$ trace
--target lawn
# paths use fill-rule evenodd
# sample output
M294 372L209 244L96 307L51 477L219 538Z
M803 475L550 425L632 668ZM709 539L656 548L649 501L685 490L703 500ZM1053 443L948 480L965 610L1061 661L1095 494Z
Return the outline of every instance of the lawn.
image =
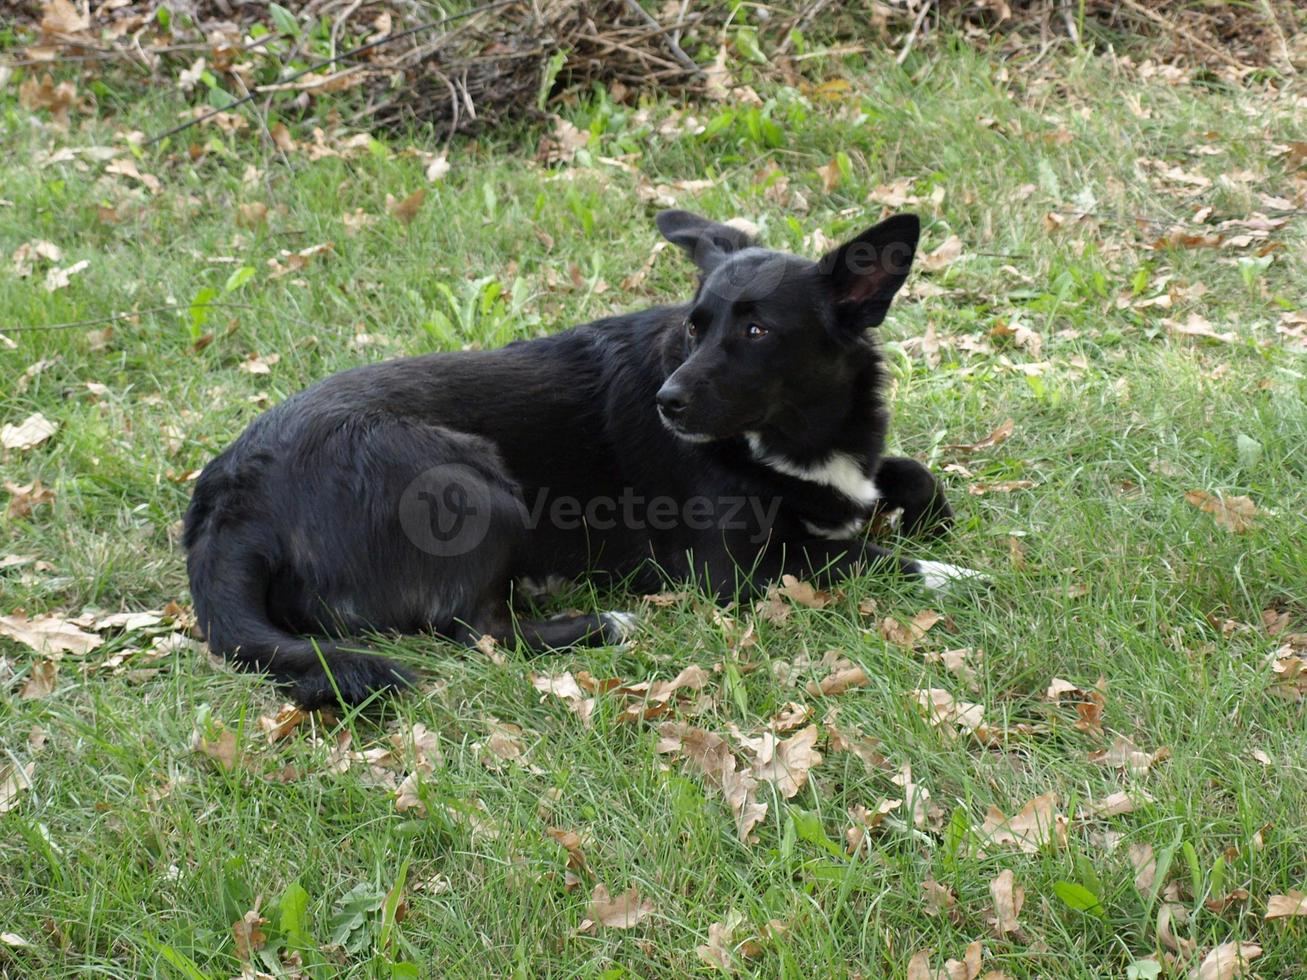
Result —
M192 100L167 84L127 91L101 85L61 132L49 111L22 106L17 73L0 90L0 419L6 426L0 528L0 976L630 976L930 977L951 958L949 977L1166 977L1235 975L1238 943L1259 977L1301 977L1307 960L1307 876L1307 645L1307 233L1307 117L1303 89L1061 50L1033 64L947 43L898 67L890 51L810 63L826 85L755 84L761 103L616 103L599 91L560 104L560 121L441 144L421 136L372 138L257 112L195 127L160 145L142 139L178 123ZM388 653L428 672L421 693L343 720L279 713L276 689L213 663L187 632L188 598L177 529L195 473L261 410L329 373L369 361L546 334L593 317L687 296L693 269L674 248L658 249L652 214L669 204L757 222L768 245L811 254L894 210L917 210L926 225L916 272L881 332L893 389L892 446L941 472L960 518L950 538L904 550L986 570L992 590L939 597L891 580L853 579L828 596L795 584L759 606L719 611L691 593L638 598L573 591L557 608L640 608L646 629L630 647L529 658L511 649L466 651L427 637L381 641ZM766 810L741 840L732 806L745 793Z

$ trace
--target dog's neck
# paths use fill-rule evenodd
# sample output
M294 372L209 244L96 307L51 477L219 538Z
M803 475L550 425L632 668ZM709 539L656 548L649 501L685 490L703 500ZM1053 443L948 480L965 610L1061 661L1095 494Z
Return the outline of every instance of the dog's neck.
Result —
M869 507L880 496L872 478L879 463L887 421L886 414L876 395L875 373L879 366L873 361L848 381L848 398L842 403L847 407L839 416L824 419L807 413L797 413L806 423L802 432L792 432L776 427L744 434L750 454L756 462L774 471L793 478L830 487L856 503Z

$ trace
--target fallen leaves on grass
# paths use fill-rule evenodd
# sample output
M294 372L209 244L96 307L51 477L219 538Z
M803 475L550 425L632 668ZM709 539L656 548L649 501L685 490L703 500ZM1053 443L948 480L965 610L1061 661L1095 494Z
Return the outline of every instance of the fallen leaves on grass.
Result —
M863 687L869 683L869 679L862 667L855 665L851 665L836 670L818 682L810 681L805 689L813 696L830 696L839 694L853 687Z
M1074 725L1076 730L1096 735L1102 733L1102 714L1106 703L1105 699L1106 679L1101 676L1093 689L1082 689L1069 681L1054 676L1046 692L1046 699L1054 704L1071 703L1078 717Z
M58 656L64 652L81 657L103 644L103 639L92 633L85 632L69 621L54 615L45 615L30 619L20 611L11 615L0 617L0 634L24 644L40 654Z
M773 732L782 733L794 730L803 726L813 717L813 708L790 701L768 721L768 726Z
M991 843L1003 846L1013 846L1026 853L1036 853L1046 846L1063 847L1067 842L1068 823L1064 815L1057 812L1057 797L1050 792L1028 801L1017 814L1009 818L994 806L989 807L984 822L978 830L980 836Z
M943 825L944 810L937 804L933 802L931 792L923 785L915 781L909 764L904 763L899 773L890 780L903 789L903 800L912 825L918 829L938 829Z
M1005 869L990 882L990 891L993 901L994 914L988 921L996 936L1002 938L1009 934L1020 934L1021 928L1018 919L1025 897L1024 888L1016 883L1013 870Z
M12 254L12 270L17 278L26 278L33 273L37 264L41 262L57 263L63 260L63 250L54 243L46 240L32 240L19 245Z
M1135 873L1134 883L1137 890L1142 894L1146 895L1150 893L1156 880L1157 868L1156 860L1152 846L1145 842L1137 842L1129 845L1127 852L1127 857Z
M1307 634L1302 633L1284 634L1286 642L1273 652L1270 659L1274 678L1270 687L1270 692L1284 699L1297 702L1307 700Z
M965 732L974 731L982 725L984 710L982 705L956 700L950 692L944 689L932 688L910 691L910 695L929 723L952 736Z
M58 430L58 425L37 411L18 424L5 424L0 431L0 446L6 449L28 450L48 440Z
M889 759L880 751L882 744L880 740L872 736L865 736L839 728L827 717L826 724L828 739L828 750L832 752L847 752L854 755L862 761L866 770L870 773L886 767Z
M119 157L111 161L104 170L108 174L119 175L138 181L151 193L157 193L161 188L161 183L158 178L148 173L141 173L134 159L130 157Z
M281 358L281 354L275 353L262 356L252 352L242 361L237 365L239 369L253 375L267 375L271 373L271 367L277 364Z
M963 249L963 243L957 235L950 235L944 242L935 249L921 258L917 263L917 267L927 272L935 272L943 270L954 263L961 256Z
M581 931L593 931L596 925L622 930L634 928L653 913L653 904L647 900L641 900L634 885L616 897L611 896L606 886L601 883L595 886L587 911L587 918L580 926Z
M1123 791L1114 792L1101 800L1086 802L1082 812L1089 816L1104 818L1128 814L1134 812L1138 801L1151 803L1155 801L1145 790L1137 789L1130 793Z
M594 698L586 696L586 692L582 690L572 673L568 671L556 676L530 674L530 680L534 689L544 695L552 695L562 700L573 713L577 714L585 727L590 727L592 723L591 716L596 703Z
M696 955L701 961L726 973L731 973L735 971L734 955L736 946L735 933L745 923L745 917L739 911L731 910L722 922L713 923L709 926L707 943L694 948Z
M259 901L255 901L255 908L248 911L239 919L231 927L237 958L244 963L249 963L253 955L266 944L267 939L262 927L269 921L258 912Z
M309 714L294 704L288 703L282 705L275 715L263 715L258 718L258 725L265 735L268 742L272 744L286 738L309 718Z
M1031 489L1037 485L1034 481L1027 479L1019 479L1017 480L995 481L982 481L971 483L968 487L968 492L975 496L981 496L993 493L1010 493L1018 490Z
M428 193L426 187L420 187L402 199L398 199L387 193L385 201L386 212L405 225L411 224L420 210Z
M25 682L19 693L19 697L25 700L40 699L48 697L54 693L57 685L58 664L54 660L44 659L33 664Z
M292 252L284 249L280 251L280 258L268 258L267 263L270 272L269 277L275 279L305 269L315 257L328 255L334 251L334 245L330 242L326 242L304 248L296 252Z
M243 760L239 752L239 746L236 732L220 726L215 735L211 738L198 730L193 733L191 745L192 750L214 761L226 772L232 772Z
M1186 502L1206 513L1210 514L1218 525L1231 533L1241 534L1252 528L1255 518L1260 512L1252 500L1246 496L1233 496L1215 495L1202 490L1191 490L1184 495Z
M23 791L30 790L35 769L35 762L29 762L24 765L12 763L0 767L0 813L8 812L18 805L20 795Z
M1214 329L1210 322L1197 313L1191 313L1186 320L1182 322L1169 318L1163 318L1160 324L1172 334L1188 337L1214 340L1229 344L1238 342L1239 338L1237 334L1232 331L1219 332Z
M1121 769L1135 776L1143 775L1155 764L1170 758L1171 750L1167 747L1162 747L1151 753L1140 749L1129 739L1119 735L1108 749L1097 750L1089 754L1088 761L1111 768Z
M947 445L942 448L964 453L974 453L998 446L1007 441L1014 432L1015 424L1013 418L1008 418L986 436L974 443L956 444Z
M1200 964L1188 973L1190 980L1232 980L1236 977L1244 976L1251 961L1262 955L1262 948L1256 944L1244 942L1227 942L1216 947L1209 952Z
M494 771L502 771L504 762L511 762L525 766L526 747L522 738L523 730L520 726L504 722L492 717L487 719L489 734L486 739L474 743L473 750L482 765Z
M1296 917L1307 917L1307 894L1297 889L1292 889L1285 895L1271 895L1267 900L1267 907L1264 918L1268 920Z
M56 84L50 74L46 73L39 80L33 75L24 80L19 87L19 102L22 107L33 111L43 109L50 112L55 127L62 130L67 130L69 126L69 109L76 102L77 92L75 84L69 80Z
M659 727L660 737L656 750L662 754L679 753L690 763L701 771L708 783L724 797L734 817L738 839L746 844L754 827L766 816L768 804L756 801L758 781L750 772L738 768L737 761L726 742L721 736L677 722L667 722Z
M808 781L809 771L821 762L823 757L815 748L820 732L816 725L811 725L787 739L778 741L771 732L763 733L752 767L753 773L759 780L771 782L786 800L796 795Z
M940 970L933 970L930 964L931 949L920 950L912 956L907 967L907 980L974 980L981 975L983 950L982 945L978 940L966 947L963 960L948 959Z
M55 498L54 490L44 485L39 478L30 483L21 485L5 480L4 487L11 497L6 510L10 519L28 518L36 507L53 502Z
M885 617L879 625L879 631L882 637L889 642L907 649L913 649L930 629L946 617L933 610L924 610L914 615L907 625L892 617Z
M903 800L881 800L874 811L862 805L856 805L848 809L849 816L854 821L854 825L845 831L847 851L850 855L858 854L869 832L880 826L886 816L902 807Z
M966 684L972 691L979 690L977 671L972 663L981 661L984 656L983 650L968 648L958 648L941 651L928 651L924 657L926 664L939 664Z

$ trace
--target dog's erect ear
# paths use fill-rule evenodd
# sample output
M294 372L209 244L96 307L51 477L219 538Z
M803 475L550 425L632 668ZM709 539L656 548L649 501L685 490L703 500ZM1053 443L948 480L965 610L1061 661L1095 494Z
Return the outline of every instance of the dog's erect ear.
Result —
M656 222L660 231L667 240L685 250L703 273L707 274L731 253L750 247L753 243L752 235L739 228L728 224L718 223L683 210L666 210L656 214Z
M836 331L841 337L848 338L883 322L894 296L906 280L916 249L920 231L920 220L915 214L899 214L884 220L820 259L819 268L828 278Z

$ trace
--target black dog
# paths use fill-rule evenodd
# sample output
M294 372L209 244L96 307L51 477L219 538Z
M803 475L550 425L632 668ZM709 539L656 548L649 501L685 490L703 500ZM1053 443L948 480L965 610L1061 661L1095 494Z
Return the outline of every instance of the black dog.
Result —
M866 329L880 324L911 266L920 227L915 215L891 217L816 262L756 247L745 232L683 212L658 214L662 234L692 254L703 276L693 301L606 319L494 351L433 354L365 366L330 377L263 414L200 475L184 524L195 613L211 647L241 667L266 671L306 707L360 703L377 691L410 683L410 674L347 639L369 631L434 632L469 644L485 634L536 649L620 641L634 622L621 612L515 621L510 605L513 589L595 573L646 591L669 579L694 579L718 597L749 597L783 574L839 576L885 565L935 588L977 573L940 563L900 559L858 536L877 509L900 509L906 533L943 528L952 514L930 472L910 459L881 457L889 413L882 401L881 362Z

